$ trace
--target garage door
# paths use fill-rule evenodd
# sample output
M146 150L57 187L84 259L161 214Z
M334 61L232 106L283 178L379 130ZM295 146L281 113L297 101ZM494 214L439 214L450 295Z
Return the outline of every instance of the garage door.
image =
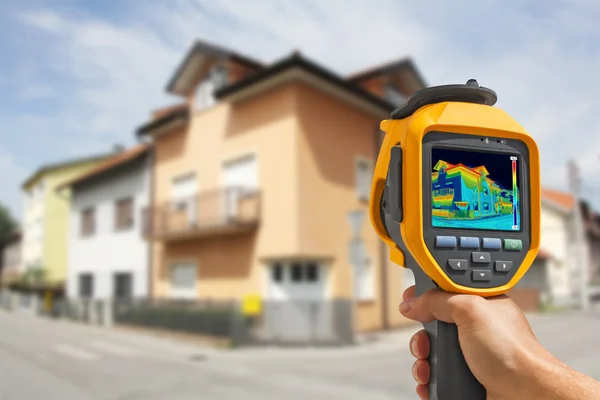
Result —
M265 308L265 332L267 339L280 342L295 343L303 343L333 340L336 334L334 322L335 311L334 304L326 300L327 268L315 262L275 262L267 268L267 288Z

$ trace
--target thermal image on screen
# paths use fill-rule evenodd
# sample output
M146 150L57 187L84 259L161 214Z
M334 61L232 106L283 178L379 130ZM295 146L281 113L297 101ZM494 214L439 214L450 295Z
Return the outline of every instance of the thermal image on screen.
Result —
M520 213L518 155L439 148L432 148L432 227L484 230L511 231L519 231L521 227Z

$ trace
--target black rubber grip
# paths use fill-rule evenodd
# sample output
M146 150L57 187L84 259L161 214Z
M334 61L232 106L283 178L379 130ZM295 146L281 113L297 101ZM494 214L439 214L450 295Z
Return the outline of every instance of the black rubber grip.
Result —
M459 342L457 325L439 321L434 321L424 325L430 340L430 355L428 360L430 365L430 381L429 385L430 395L429 400L486 400L486 390L471 372L464 358ZM437 286L416 263L411 256L406 256L407 267L411 269L415 275L416 295L419 295Z

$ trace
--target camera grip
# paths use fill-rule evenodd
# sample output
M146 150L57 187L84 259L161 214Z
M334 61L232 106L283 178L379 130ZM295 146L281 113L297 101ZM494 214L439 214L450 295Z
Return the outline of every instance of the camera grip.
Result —
M465 360L459 342L457 325L440 321L434 321L423 324L430 341L430 354L428 360L430 365L429 400L486 400L486 390L471 372ZM407 267L413 271L415 278L415 286L417 296L437 286L416 263L410 256L406 258Z

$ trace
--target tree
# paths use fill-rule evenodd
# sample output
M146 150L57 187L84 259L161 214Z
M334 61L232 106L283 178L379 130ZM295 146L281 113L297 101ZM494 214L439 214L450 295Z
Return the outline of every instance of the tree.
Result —
M2 238L13 232L17 228L18 224L13 217L7 207L0 203L0 238Z

